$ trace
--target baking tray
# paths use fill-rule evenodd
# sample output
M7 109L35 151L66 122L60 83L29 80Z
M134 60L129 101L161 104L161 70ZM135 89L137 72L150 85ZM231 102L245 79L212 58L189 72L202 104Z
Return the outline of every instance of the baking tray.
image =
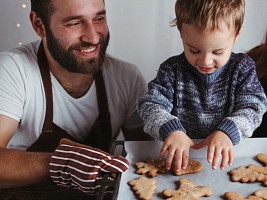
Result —
M97 197L97 200L102 200L106 199L111 200L117 200L118 195L118 191L120 183L122 173L117 173L116 179L114 180L109 179L110 173L105 173L101 182L101 186ZM116 141L114 142L113 142L109 151L110 154L115 155L120 155L124 157L126 156L126 152L124 146L124 141ZM110 195L109 191L111 190L113 191Z
M250 164L262 165L254 157L259 153L267 154L267 138L248 138L243 140L234 147L234 161L232 166L228 166L223 170L218 169L214 170L211 169L211 165L206 160L207 148L196 150L190 149L190 158L200 161L204 167L201 172L194 174L176 176L171 173L164 174L160 174L156 177L157 183L157 188L152 199L153 200L164 199L161 193L165 189L177 189L177 180L181 178L186 178L194 182L196 186L207 186L211 188L213 192L213 196L202 198L205 199L223 199L223 195L225 192L232 191L238 192L246 197L259 189L267 189L267 187L262 186L260 182L252 183L246 183L232 182L228 173L231 170L241 166L247 166ZM127 182L142 176L135 173L136 170L135 163L140 161L144 161L148 155L158 159L160 149L162 145L162 142L152 141L126 141L124 145L127 155L126 157L131 165L128 170L122 174L120 181L117 199L120 200L131 200L136 198ZM202 140L193 140L196 142L200 142Z

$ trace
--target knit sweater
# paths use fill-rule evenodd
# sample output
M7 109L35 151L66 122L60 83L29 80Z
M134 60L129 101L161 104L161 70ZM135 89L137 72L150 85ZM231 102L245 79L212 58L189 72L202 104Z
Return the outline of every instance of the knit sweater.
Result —
M155 79L151 81L148 85L149 90L147 94L139 98L137 102L137 109L139 114L144 121L144 131L156 139L163 141L174 131L183 131L192 139L204 139L218 129L228 135L234 145L238 143L241 138L251 137L255 129L261 124L263 114L267 111L267 100L263 89L257 77L255 67L254 61L245 54L240 54L232 53L226 65L207 75L201 73L186 60L184 53L171 57L162 63Z

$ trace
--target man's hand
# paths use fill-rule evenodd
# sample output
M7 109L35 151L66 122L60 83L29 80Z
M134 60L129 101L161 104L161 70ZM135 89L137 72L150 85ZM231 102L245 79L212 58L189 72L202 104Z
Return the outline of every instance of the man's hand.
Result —
M53 154L51 158L50 165L50 175L53 181L58 185L74 188L78 189L86 193L91 193L96 191L100 186L98 185L100 181L101 177L101 172L108 172L113 173L122 172L126 171L129 167L128 161L124 158L120 156L114 156L107 153L99 149L73 142L67 139L62 139L58 147Z

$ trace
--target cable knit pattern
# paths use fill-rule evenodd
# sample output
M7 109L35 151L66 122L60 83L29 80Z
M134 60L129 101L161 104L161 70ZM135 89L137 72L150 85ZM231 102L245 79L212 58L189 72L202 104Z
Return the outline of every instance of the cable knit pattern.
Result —
M227 64L210 75L205 75L200 73L192 66L188 62L185 57L184 53L170 58L161 64L157 77L148 84L149 90L147 94L139 98L137 105L137 109L145 124L144 130L154 138L162 141L175 130L179 130L185 132L190 138L195 139L205 138L216 130L220 130L226 133L230 138L234 145L238 143L241 138L251 137L255 129L261 124L263 114L267 111L267 103L266 96L256 74L255 65L254 61L246 55L232 53Z

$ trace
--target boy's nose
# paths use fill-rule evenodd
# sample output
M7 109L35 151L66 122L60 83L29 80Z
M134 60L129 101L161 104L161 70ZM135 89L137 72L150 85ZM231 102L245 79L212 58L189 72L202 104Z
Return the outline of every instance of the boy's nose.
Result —
M210 56L206 54L202 56L201 59L201 64L203 67L207 66L207 67L211 65L213 62L212 58L210 57L212 56Z

